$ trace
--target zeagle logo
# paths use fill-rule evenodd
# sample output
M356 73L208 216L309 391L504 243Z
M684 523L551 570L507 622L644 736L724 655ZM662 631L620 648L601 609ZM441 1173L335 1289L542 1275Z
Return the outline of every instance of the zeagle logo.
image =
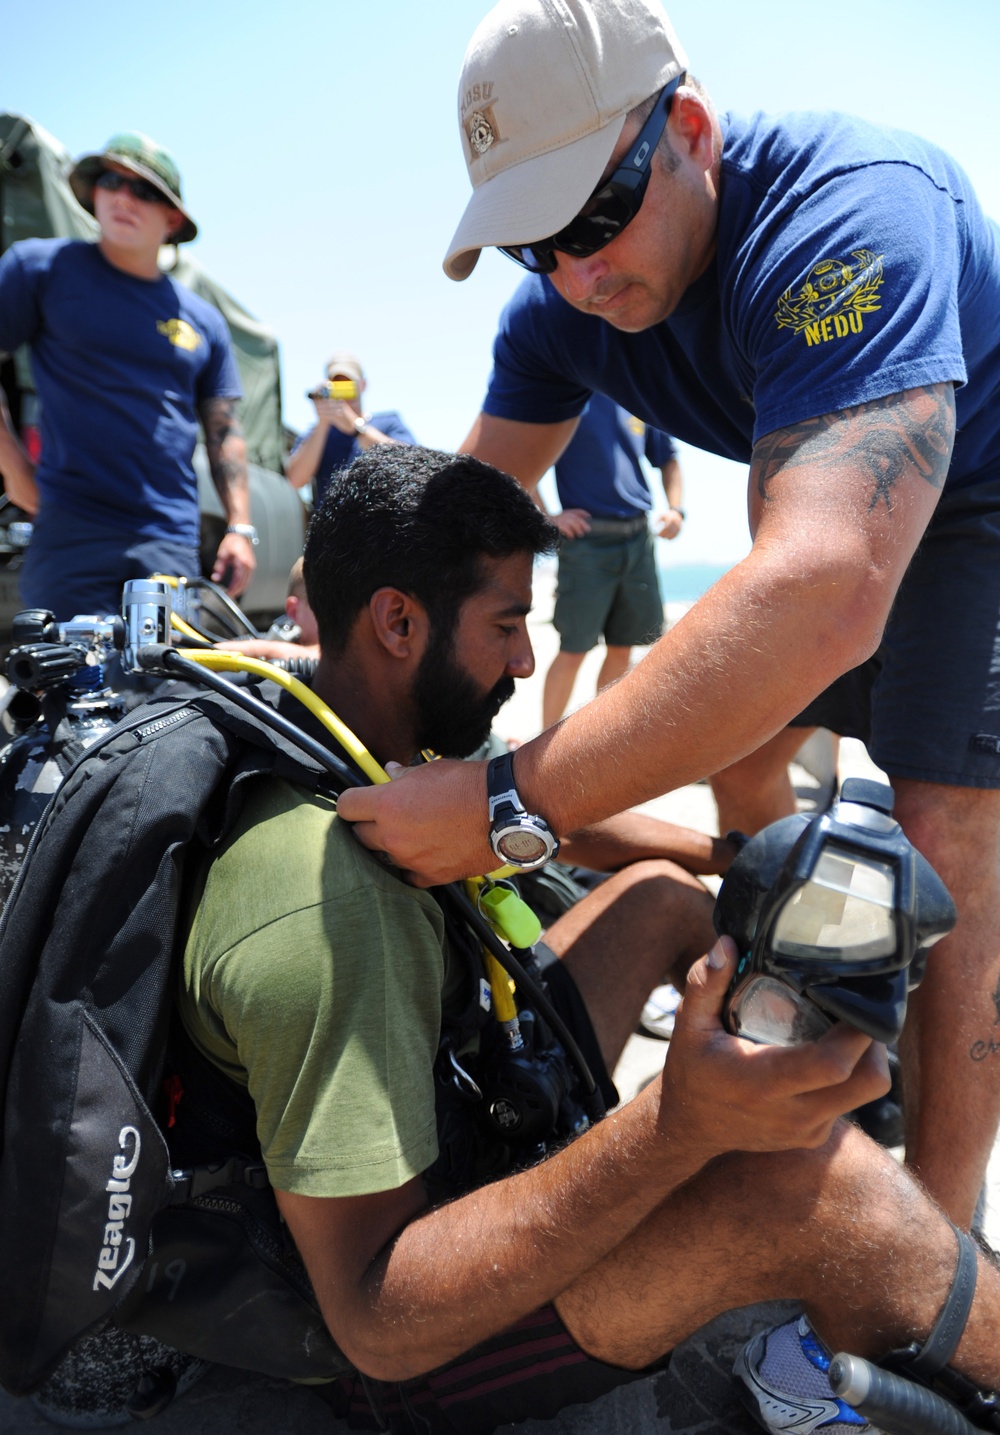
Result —
M101 1288L112 1289L134 1260L135 1240L131 1237L124 1237L124 1227L131 1211L130 1180L138 1165L141 1148L139 1131L134 1126L124 1126L119 1133L118 1144L124 1154L116 1154L113 1159L112 1174L104 1189L109 1194L108 1215L92 1288L95 1292ZM128 1153L131 1142L135 1142L130 1157Z
M503 138L499 131L494 113L493 91L494 87L492 81L471 85L462 100L462 125L469 147L469 159L470 163L485 154L494 144L503 143Z
M820 260L810 270L805 282L795 295L790 288L779 299L775 316L777 325L805 335L807 347L863 332L863 315L877 312L882 307L878 291L883 282L883 257L865 249L852 251L852 262L838 258Z

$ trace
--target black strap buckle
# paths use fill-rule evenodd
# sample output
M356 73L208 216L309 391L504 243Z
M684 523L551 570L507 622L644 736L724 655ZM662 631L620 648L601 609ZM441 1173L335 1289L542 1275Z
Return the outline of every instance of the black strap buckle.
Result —
M179 1205L217 1188L244 1184L254 1190L266 1189L269 1183L265 1166L259 1162L251 1162L234 1155L226 1161L187 1169L173 1169L170 1174L173 1184L169 1205Z

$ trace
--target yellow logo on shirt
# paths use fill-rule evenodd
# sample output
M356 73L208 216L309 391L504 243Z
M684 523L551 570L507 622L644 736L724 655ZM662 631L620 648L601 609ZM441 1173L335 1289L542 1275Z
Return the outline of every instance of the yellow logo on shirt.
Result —
M157 332L166 337L174 346L187 351L195 351L204 341L202 335L187 322L176 318L157 322Z
M642 440L645 436L646 426L643 421L634 416L630 415L627 421L627 425L632 434L638 439Z
M804 335L807 347L863 333L863 316L878 311L881 307L878 291L883 282L883 257L865 249L852 251L851 261L838 258L821 260L812 267L802 287L794 295L790 288L779 299L775 317L778 326Z

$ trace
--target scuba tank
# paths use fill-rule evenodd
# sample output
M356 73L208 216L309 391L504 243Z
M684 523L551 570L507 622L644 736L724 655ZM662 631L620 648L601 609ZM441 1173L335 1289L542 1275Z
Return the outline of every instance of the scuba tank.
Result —
M126 700L109 686L107 669L115 653L117 631L123 620L82 616L60 625L48 610L34 609L17 614L12 623L13 648L7 660L7 672L11 685L3 707L2 724L8 741L0 751L0 908L9 896L32 835L51 798L76 758L125 714Z

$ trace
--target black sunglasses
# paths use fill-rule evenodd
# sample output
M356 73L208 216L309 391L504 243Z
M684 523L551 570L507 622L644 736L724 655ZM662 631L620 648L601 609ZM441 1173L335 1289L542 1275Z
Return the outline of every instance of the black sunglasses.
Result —
M95 187L110 192L120 191L123 187L129 190L135 199L147 203L170 204L169 198L159 189L144 179L123 175L115 171L105 170L95 180Z
M627 158L595 190L581 211L561 230L552 237L527 244L498 246L504 254L532 273L550 274L556 270L556 250L577 257L589 257L610 243L634 218L641 207L648 184L652 156L666 127L673 95L684 77L682 73L675 77L659 94L653 109L638 135Z

